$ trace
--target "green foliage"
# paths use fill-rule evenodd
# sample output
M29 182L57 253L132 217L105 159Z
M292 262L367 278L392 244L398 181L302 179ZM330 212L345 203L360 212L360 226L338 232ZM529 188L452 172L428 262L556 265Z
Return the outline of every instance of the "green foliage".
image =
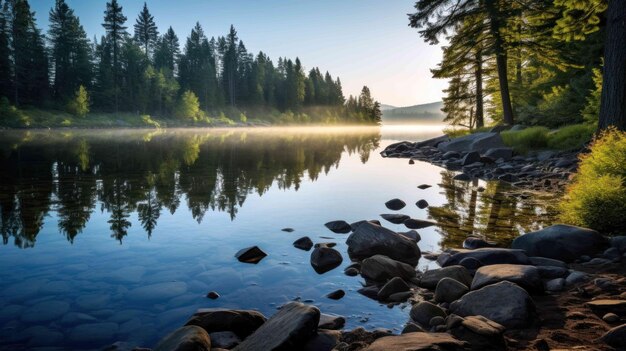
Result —
M587 142L591 141L596 130L596 126L592 124L577 124L563 127L554 132L550 133L548 137L548 148L559 150L573 150L582 148Z
M89 111L90 104L88 92L83 85L80 85L78 90L76 91L75 96L67 105L67 111L77 117L82 117L86 116Z
M150 115L141 115L140 117L142 120L146 125L154 127L158 129L159 127L160 129L160 124L156 121L153 120Z
M611 129L606 131L591 144L591 152L580 157L579 171L560 205L561 215L562 220L571 224L589 227L608 234L614 234L621 233L626 226L626 179L626 133Z
M193 121L197 120L201 117L200 110L200 106L198 98L191 90L186 90L182 95L179 100L178 104L175 111L175 117L182 119Z
M10 104L9 100L5 97L0 97L0 124L3 125L13 127L27 127L31 125L32 121L30 117L22 111L18 109L14 106Z
M241 113L239 117L239 121L244 124L247 123L247 116L243 113Z
M545 148L548 144L548 139L549 129L545 127L530 127L532 128L527 128L520 131L505 131L500 134L505 144L520 153L525 153L533 149L538 149Z

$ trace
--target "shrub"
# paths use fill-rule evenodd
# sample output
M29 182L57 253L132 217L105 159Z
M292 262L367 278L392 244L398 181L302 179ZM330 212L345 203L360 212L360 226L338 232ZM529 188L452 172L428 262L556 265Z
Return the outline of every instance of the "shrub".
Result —
M25 112L21 110L10 104L8 98L4 97L0 97L0 126L21 127L27 127L31 125L33 121Z
M152 119L151 116L146 114L147 115L142 115L140 116L143 123L149 126L151 126L157 128L157 129L160 128L160 124Z
M500 134L505 144L520 153L525 153L530 150L544 148L548 146L548 139L549 129L545 127L532 127L517 131L505 131Z
M243 113L241 113L239 117L240 122L245 124L247 121L247 116Z
M191 91L187 89L182 95L176 107L175 112L175 117L188 120L195 121L201 116L200 111L200 106L199 101L196 95Z
M88 92L84 86L80 85L78 90L77 90L74 98L68 103L67 107L67 111L72 114L78 117L84 117L89 111L89 105L90 105Z
M626 228L626 170L626 133L615 130L606 131L592 143L590 153L580 157L579 171L572 184L568 187L566 195L560 204L561 218L566 223L593 228L607 234L619 233Z
M582 148L585 144L591 140L596 130L596 126L592 124L577 124L564 127L554 132L549 135L548 146L550 149L569 150Z

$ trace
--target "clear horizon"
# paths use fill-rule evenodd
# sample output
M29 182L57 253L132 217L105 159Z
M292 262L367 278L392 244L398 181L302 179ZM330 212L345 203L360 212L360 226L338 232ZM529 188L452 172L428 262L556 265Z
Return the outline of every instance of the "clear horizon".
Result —
M440 47L424 43L415 29L408 27L407 13L413 10L414 0L397 0L381 2L373 0L321 1L310 3L303 1L275 0L264 1L263 5L251 0L227 1L218 0L212 1L189 0L177 2L175 6L160 0L146 1L161 34L171 25L178 36L182 47L194 24L199 21L208 37L225 35L232 23L250 52L257 53L263 50L275 63L278 57L300 58L307 70L317 67L341 78L345 96L359 94L363 85L369 86L374 97L383 104L400 107L441 101L447 81L431 77L430 69L436 67L441 57ZM104 30L101 25L107 0L89 1L65 0L76 13L90 38L104 34ZM54 0L37 0L30 2L32 10L36 12L37 26L47 33L48 28L48 13L54 5ZM135 20L145 0L118 0L127 19L127 30L132 33Z

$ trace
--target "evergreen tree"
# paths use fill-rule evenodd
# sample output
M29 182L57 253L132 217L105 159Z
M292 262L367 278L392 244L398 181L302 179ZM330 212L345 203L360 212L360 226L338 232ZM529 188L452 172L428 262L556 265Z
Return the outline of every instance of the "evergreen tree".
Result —
M103 26L105 28L112 51L112 65L115 112L118 112L118 90L119 73L120 69L119 64L119 52L124 40L128 34L126 31L127 27L124 25L127 19L122 12L123 8L118 4L117 0L112 0L111 2L107 2Z
M235 106L237 97L237 78L238 74L237 72L239 55L238 54L238 37L235 28L231 25L229 33L227 36L222 42L220 46L222 66L222 83L224 90L224 95L231 106Z
M181 55L179 62L179 81L182 89L191 91L200 98L202 108L207 109L214 107L217 100L217 86L214 54L210 44L200 24L196 22L196 26L192 30L190 35L187 39L183 55Z
M14 91L12 79L13 75L12 70L12 66L10 52L10 39L11 33L8 22L10 17L8 0L2 1L0 0L0 98L4 97L8 98L12 96Z
M154 56L154 65L156 69L167 68L172 72L176 72L176 62L178 61L180 53L179 40L171 26L170 26L165 34L158 39L156 45Z
M143 8L138 17L134 26L134 38L141 44L145 54L149 57L152 52L154 47L156 44L159 34L155 23L154 18L150 13L145 2Z

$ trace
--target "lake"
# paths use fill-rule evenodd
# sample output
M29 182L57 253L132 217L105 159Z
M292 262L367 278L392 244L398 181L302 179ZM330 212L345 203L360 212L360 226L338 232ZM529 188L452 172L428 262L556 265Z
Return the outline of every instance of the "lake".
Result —
M270 317L281 304L294 300L315 304L322 312L344 315L347 327L386 328L399 332L407 320L410 305L386 306L357 293L363 280L342 273L350 263L345 242L348 234L333 234L323 223L340 219L352 222L364 219L380 219L386 227L401 232L407 228L381 220L381 213L392 213L383 203L397 197L408 203L401 212L414 218L436 220L439 225L419 230L421 250L435 252L447 247L459 247L466 236L474 233L506 245L519 234L551 224L554 214L548 195L518 192L499 182L459 182L452 179L455 173L423 162L382 158L379 153L388 145L399 140L418 141L441 134L441 127L390 127L214 129L204 130L112 130L0 131L0 228L4 245L0 246L0 350L54 346L64 349L100 348L118 341L149 347L169 332L183 324L197 308L214 307L256 309ZM293 247L292 242L306 234L315 242L335 242L344 259L342 266L321 275L310 266L310 253ZM239 250L256 244L269 255L257 264L240 263L233 255ZM337 289L346 290L346 296L337 302L324 296ZM422 270L436 266L422 257L417 267ZM425 198L431 206L420 210L414 202ZM210 290L221 295L215 301L205 297ZM424 191L416 187L421 184L433 185Z

